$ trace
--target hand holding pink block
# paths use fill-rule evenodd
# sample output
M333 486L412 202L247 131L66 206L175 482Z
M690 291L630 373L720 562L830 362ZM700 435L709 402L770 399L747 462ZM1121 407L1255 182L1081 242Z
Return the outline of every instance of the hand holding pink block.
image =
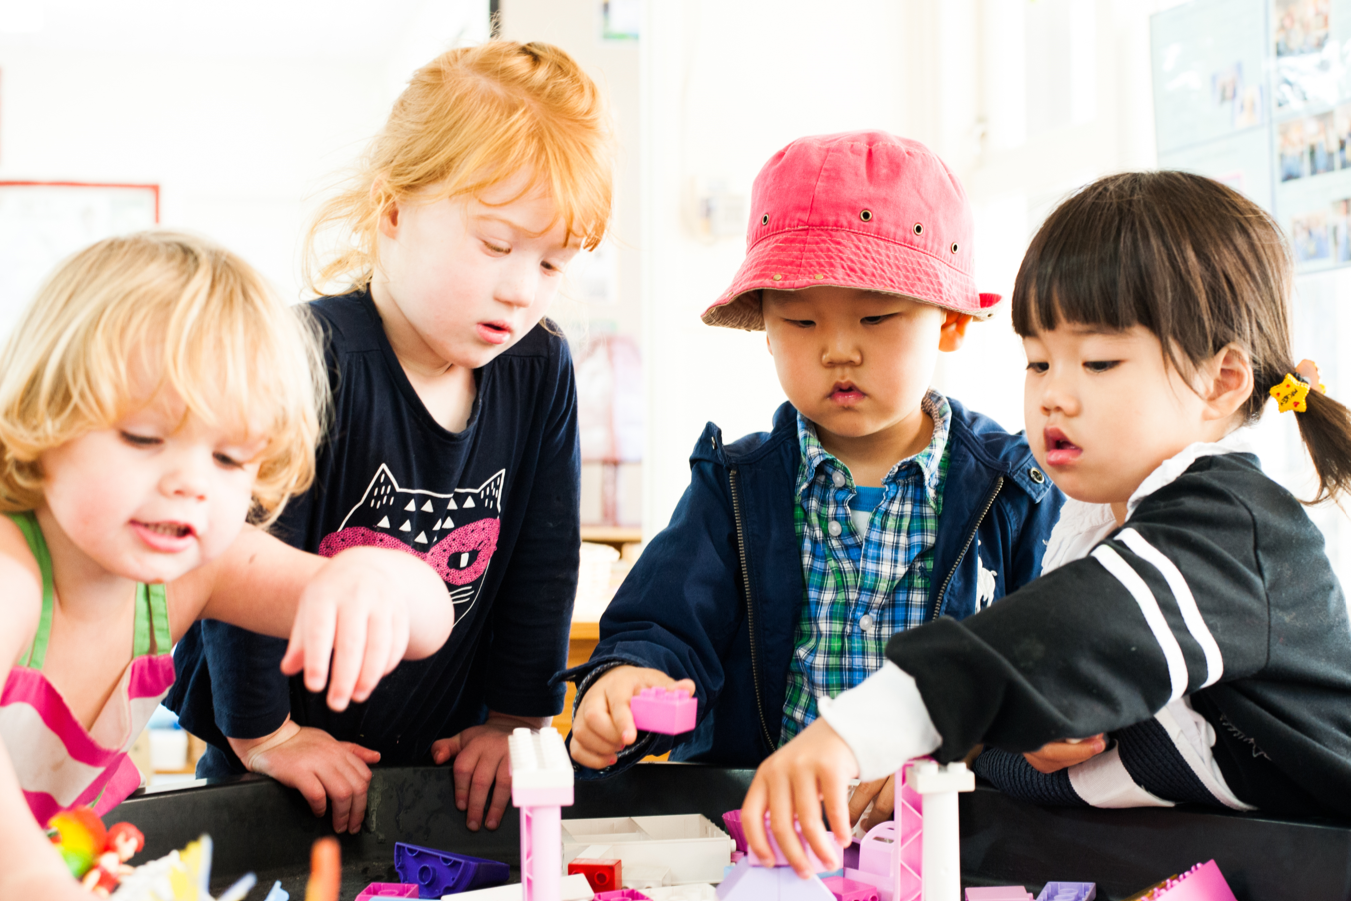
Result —
M632 698L630 707L636 727L640 730L670 735L680 734L695 729L697 702L688 692L681 689L669 691L660 687L650 687L643 689Z

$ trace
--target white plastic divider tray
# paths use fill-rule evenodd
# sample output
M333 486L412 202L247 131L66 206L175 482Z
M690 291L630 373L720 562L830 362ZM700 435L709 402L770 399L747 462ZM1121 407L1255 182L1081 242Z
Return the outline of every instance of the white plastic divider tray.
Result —
M630 887L630 870L651 886L662 869L666 871L659 884L676 885L688 883L715 884L721 882L735 844L728 834L702 814L626 817L562 820L563 865L586 852L586 857L599 856L623 861L625 886Z

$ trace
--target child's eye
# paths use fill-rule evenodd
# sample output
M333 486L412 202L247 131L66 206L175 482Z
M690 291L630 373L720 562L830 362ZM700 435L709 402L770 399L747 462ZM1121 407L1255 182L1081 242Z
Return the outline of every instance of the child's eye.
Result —
M785 320L788 322L801 328L809 328L814 326L815 322L812 320Z
M547 261L544 261L541 265L545 271L552 275L561 275L564 271L564 267L560 265Z
M877 324L887 320L896 314L884 314L875 316L863 317L861 321L865 324L870 325Z
M1029 361L1026 367L1028 371L1038 373L1044 373L1048 371L1050 365L1046 362Z
M134 447L152 447L161 444L162 440L156 437L140 435L125 431L120 431L119 435L124 442Z
M1088 371L1095 373L1100 373L1108 371L1116 367L1120 361L1114 360L1108 361L1090 361L1085 363L1084 366Z
M510 249L509 247L498 245L484 239L483 244L491 253L502 255L509 253Z
M241 468L244 464L230 455L223 452L215 452L213 456L217 464L225 468L236 469Z

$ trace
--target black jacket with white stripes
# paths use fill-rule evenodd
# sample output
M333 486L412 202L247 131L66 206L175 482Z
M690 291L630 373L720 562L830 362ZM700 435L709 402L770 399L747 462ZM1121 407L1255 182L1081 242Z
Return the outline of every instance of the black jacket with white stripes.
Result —
M1051 741L1111 732L1149 719L1168 702L1185 695L1217 732L1214 757L1230 789L1243 801L1272 813L1351 815L1351 629L1344 595L1324 552L1324 538L1293 495L1264 475L1250 453L1201 457L1175 480L1141 500L1126 522L1084 558L1061 566L975 616L959 621L946 618L892 637L887 647L888 658L914 678L943 743L936 754L943 761L959 759L980 742L1015 752L1032 751Z

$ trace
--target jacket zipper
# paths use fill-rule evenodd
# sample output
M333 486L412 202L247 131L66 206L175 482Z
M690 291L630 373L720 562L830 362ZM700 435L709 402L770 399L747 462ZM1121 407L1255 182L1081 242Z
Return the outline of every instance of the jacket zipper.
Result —
M1006 477L999 475L994 488L987 498L985 505L972 530L962 550L935 597L934 604L928 621L936 619L941 608L943 598L949 584L976 537L981 523L992 507Z
M767 748L772 752L775 748L765 720L760 680L754 614L739 495L737 484L738 469L729 469L729 480L741 570L745 594L752 668L753 686L756 699L757 712Z

